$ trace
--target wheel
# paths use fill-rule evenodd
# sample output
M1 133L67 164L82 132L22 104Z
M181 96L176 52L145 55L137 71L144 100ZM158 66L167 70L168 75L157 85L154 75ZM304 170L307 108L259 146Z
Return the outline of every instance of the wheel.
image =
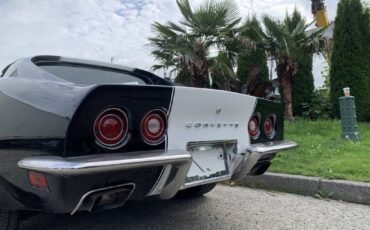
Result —
M218 183L210 183L212 184L208 184L192 187L187 189L181 190L176 194L175 198L186 199L188 199L200 197L209 192L213 190L217 184Z
M18 229L19 221L19 213L16 211L14 211L0 210L0 229L3 230L16 230Z

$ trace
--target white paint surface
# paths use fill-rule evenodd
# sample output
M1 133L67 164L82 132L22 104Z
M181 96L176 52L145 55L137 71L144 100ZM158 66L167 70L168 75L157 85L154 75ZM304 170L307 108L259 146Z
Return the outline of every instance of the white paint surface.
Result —
M249 136L247 126L250 117L254 110L256 103L256 98L251 96L235 93L219 90L179 87L175 87L173 103L168 122L168 149L174 149L185 150L188 142L199 141L238 140L238 149L239 153L244 151L249 144ZM238 127L228 125L219 127L213 126L204 127L205 123L239 124ZM202 127L186 127L190 123L201 123ZM217 113L220 108L221 112Z

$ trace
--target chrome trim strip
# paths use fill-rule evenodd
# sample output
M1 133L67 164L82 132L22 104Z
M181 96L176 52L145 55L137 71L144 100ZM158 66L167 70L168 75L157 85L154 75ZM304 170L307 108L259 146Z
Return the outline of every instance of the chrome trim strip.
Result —
M274 141L276 142L271 142L252 144L246 148L248 149L247 150L243 160L240 164L237 171L232 175L232 180L239 180L245 177L252 169L257 163L260 158L264 155L275 153L297 147L297 143L290 141Z
M80 208L82 205L84 200L90 195L97 192L101 192L101 191L114 189L123 187L128 186L132 186L132 189L129 194L126 198L123 204L130 198L136 187L137 186L133 183L125 183L127 184L123 184L114 186L107 187L91 190L83 195L76 206L72 211L70 215L74 215Z
M236 139L232 139L230 140L224 140L206 141L201 141L189 142L187 145L187 150L194 149L196 149L198 147L203 147L210 146L208 147L220 146L224 146L226 144L237 144L237 140Z
M107 171L120 170L169 164L188 164L192 158L191 154L186 151L176 150L165 152L161 151L120 153L83 156L77 157L66 158L55 156L38 156L25 158L18 162L18 167L29 170L33 170L46 173L62 175L70 175L88 173Z
M167 178L165 178L165 184L161 190L161 194L160 192L159 197L161 199L169 199L176 195L176 194L181 187L185 182L185 179L187 175L191 165L191 160L184 164L177 164L172 165L171 170L169 173Z
M196 186L212 183L224 181L229 180L233 177L230 175L225 175L223 176L201 180L184 184L185 185L182 185L181 189L184 189Z
M271 142L252 144L247 147L247 151L254 153L265 154L271 153L275 153L281 151L286 150L297 147L299 145L298 144L292 141L274 141L276 142Z
M155 184L151 190L148 194L148 196L156 195L161 194L163 188L168 179L170 174L173 167L172 165L166 165L163 169L160 176L159 175L158 179Z

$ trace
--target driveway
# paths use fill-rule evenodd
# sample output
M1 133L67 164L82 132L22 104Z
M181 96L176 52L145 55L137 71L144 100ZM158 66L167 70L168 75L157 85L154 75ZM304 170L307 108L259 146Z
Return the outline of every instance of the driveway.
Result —
M45 214L33 217L21 223L21 229L39 229L43 230L54 229L96 230L101 229L107 230L114 229L149 229L153 230L178 229L255 229L370 229L370 206L342 202L317 199L310 197L238 187L219 186L205 197L193 200L173 200L165 201L150 199L140 202L131 202L122 208L105 212L90 214L79 214L74 216Z

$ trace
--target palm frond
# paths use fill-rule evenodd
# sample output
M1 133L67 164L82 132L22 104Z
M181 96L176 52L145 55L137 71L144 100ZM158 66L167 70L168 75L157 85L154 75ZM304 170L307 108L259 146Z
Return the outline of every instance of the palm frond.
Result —
M302 20L298 22L295 27L291 33L292 36L296 36L302 34L304 34L307 28L306 23L304 20Z
M286 31L284 31L285 29L280 23L280 22L273 19L269 16L268 15L264 15L262 18L263 23L266 31L266 34L271 37L273 37L277 40L280 40L283 36Z
M167 26L159 23L157 22L156 22L152 24L153 31L159 35L162 36L174 36L177 34Z
M213 71L211 72L218 72L216 73L221 74L225 77L230 78L234 78L236 77L232 67L232 63L230 63L230 60L227 53L223 52L221 52L217 55L218 56L211 59L211 67L210 67Z
M188 0L176 0L178 7L180 10L185 20L185 21L182 23L186 25L190 25L192 24L193 12Z
M192 8L188 0L176 0L177 4L183 17L180 23L168 22L165 24L155 22L152 26L155 36L149 39L152 50L151 52L158 64L152 68L164 68L168 69L172 68L178 75L176 79L182 82L191 82L203 77L206 83L209 71L224 69L228 76L233 74L233 67L236 63L236 59L246 40L239 37L239 33L238 26L241 21L236 3L232 0L209 0L204 2L196 8ZM211 68L211 63L216 63L221 68Z
M176 31L182 33L186 33L186 32L185 28L180 27L180 26L175 23L171 22L168 22L168 28L169 28L174 31Z

